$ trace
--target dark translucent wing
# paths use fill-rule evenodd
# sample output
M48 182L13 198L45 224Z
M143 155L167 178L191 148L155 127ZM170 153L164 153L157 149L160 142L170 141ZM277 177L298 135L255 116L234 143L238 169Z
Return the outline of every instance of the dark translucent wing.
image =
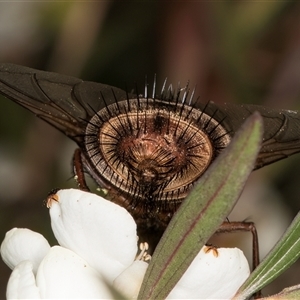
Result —
M49 123L80 144L82 142L82 138L87 121L98 111L106 105L101 97L105 97L106 102L109 104L122 99L126 99L126 93L120 89L99 83L85 82L80 79L55 73L41 71L21 66L10 64L0 64L0 93L33 112L37 116Z
M82 144L82 139L87 122L98 111L104 107L116 101L126 99L126 92L117 88L98 83L89 82L85 82L79 79L54 73L41 71L21 66L10 64L0 64L0 93L23 106L67 135L79 144ZM235 132L239 129L241 125L254 111L258 111L263 116L265 129L263 143L256 165L256 169L264 166L289 156L300 151L300 117L299 112L286 110L275 110L260 106L250 105L233 105L229 104L217 105L213 103L206 104L196 103L195 107L200 109L222 124L229 133L233 136Z
M261 106L253 105L233 105L231 104L217 105L210 103L205 111L211 114L215 112L214 116L220 123L222 119L222 124L232 136L237 131L246 118L250 116L254 111L258 111L262 115L264 123L264 133L262 147L257 159L256 166L255 168L257 169L287 157L293 154L300 152L300 115L298 111L284 110L276 110Z

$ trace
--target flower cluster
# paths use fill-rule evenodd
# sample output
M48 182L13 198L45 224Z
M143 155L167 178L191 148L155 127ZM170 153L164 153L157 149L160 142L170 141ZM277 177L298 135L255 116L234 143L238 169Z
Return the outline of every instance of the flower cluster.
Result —
M50 213L52 230L60 246L51 247L45 238L41 235L28 229L13 229L8 232L1 246L1 256L5 263L13 270L7 286L7 299L78 298L114 299L123 295L130 299L136 299L148 265L141 255L137 257L137 250L138 238L136 232L136 225L130 214L123 208L94 194L73 189L59 191L48 199L48 205ZM203 247L189 268L169 295L168 299L196 298L201 299L230 299L249 274L249 267L246 259L239 249L220 248L212 251Z

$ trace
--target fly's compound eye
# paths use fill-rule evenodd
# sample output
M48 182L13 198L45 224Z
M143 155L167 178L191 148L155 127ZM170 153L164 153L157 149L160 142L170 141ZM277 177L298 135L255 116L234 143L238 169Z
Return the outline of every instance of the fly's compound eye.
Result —
M103 181L124 196L130 206L134 207L150 201L157 203L162 206L168 202L179 203L184 199L197 179L203 174L217 154L229 144L230 136L220 123L205 113L188 105L154 99L139 98L120 101L107 106L95 114L87 126L85 136L85 147L92 165L96 167Z

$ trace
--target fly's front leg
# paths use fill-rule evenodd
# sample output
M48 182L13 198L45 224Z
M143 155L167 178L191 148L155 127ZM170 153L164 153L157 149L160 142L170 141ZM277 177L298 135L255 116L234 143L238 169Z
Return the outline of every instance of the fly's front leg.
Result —
M251 232L252 234L252 266L253 270L258 266L259 262L259 252L258 237L256 228L254 223L252 222L247 222L243 221L241 222L224 222L219 228L216 233L235 232L241 231L246 232ZM261 298L261 291L259 291L254 294L254 299L256 299Z
M245 232L251 232L252 234L252 256L253 270L258 266L259 262L259 252L258 237L255 225L253 222L247 222L241 221L243 222L224 222L217 231L217 233L234 232L242 231Z
M77 148L74 153L73 160L73 167L74 177L77 183L79 189L85 191L90 191L90 190L87 185L85 179L84 170L84 166L82 160L81 154L81 150L78 148Z

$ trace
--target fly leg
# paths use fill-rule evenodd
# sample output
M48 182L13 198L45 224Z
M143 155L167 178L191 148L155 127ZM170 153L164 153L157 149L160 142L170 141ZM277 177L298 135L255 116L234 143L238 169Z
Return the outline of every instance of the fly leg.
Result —
M87 185L85 179L84 171L84 167L81 156L81 150L78 148L77 148L74 153L73 160L73 167L74 177L77 183L79 189L85 191L90 191L90 190Z
M216 232L216 233L220 233L243 232L251 232L252 234L252 266L253 270L258 266L259 262L259 248L257 231L254 223L252 222L247 222L243 221L241 222L226 222L222 223L222 224ZM254 298L257 299L257 298L261 298L261 291L259 291L254 294Z

